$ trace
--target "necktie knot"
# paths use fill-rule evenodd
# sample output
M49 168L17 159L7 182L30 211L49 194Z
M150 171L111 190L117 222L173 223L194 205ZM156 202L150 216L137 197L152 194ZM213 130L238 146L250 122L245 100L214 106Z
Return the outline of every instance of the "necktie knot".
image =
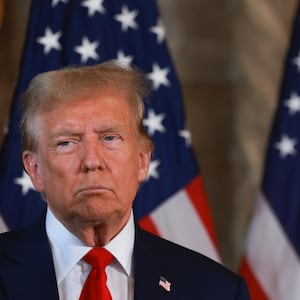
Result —
M105 267L111 263L114 259L113 255L107 250L104 248L94 248L88 252L83 258L83 260L89 264L94 268L100 268L105 269Z
M112 300L110 292L106 285L107 277L105 271L105 267L111 263L114 259L113 255L108 251L104 248L94 248L88 252L83 258L84 261L92 266L90 273L84 285L80 296L80 300Z

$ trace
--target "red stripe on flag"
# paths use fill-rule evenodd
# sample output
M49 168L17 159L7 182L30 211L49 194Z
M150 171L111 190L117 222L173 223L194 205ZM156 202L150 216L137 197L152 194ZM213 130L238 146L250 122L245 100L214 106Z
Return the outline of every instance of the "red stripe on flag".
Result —
M208 201L207 200L206 195L201 177L199 176L198 176L190 182L186 187L185 189L192 203L205 226L206 229L214 245L217 247L217 239L212 219L211 212Z
M152 220L150 216L147 216L139 220L139 224L143 229L156 235L160 236L160 234L157 228Z
M241 265L240 273L242 277L244 277L247 282L249 290L251 297L251 299L256 300L267 300L269 299L264 292L259 283L255 277L248 262L244 259L243 258Z

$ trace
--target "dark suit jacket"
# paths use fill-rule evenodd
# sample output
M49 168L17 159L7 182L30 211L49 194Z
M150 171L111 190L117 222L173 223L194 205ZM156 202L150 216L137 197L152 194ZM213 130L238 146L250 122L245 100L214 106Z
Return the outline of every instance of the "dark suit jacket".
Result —
M137 225L134 255L135 267L135 300L158 300L162 299L183 300L215 300L219 299L226 300L245 300L249 299L246 285L243 279L202 255L179 246L157 237L142 230ZM39 300L59 300L54 267L50 246L47 237L45 227L45 219L43 215L34 225L28 228L10 232L0 235L0 300L18 300L22 299ZM171 283L171 290L167 291L159 285L161 275Z

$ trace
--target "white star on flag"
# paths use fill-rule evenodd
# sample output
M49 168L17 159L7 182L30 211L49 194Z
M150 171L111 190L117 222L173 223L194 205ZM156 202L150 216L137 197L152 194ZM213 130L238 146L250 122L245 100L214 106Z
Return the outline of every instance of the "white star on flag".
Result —
M148 117L143 120L143 125L148 127L148 132L151 136L157 131L161 132L165 132L165 128L162 124L163 119L165 118L165 114L163 114L163 113L156 115L153 109L149 109L148 116Z
M297 66L297 70L300 71L300 52L299 52L297 57L294 58L293 61L296 66Z
M51 49L60 50L61 48L61 46L58 40L61 36L62 35L61 31L54 33L52 31L49 27L46 27L45 31L45 35L41 37L37 38L37 40L36 41L44 46L44 50L43 51L46 56L51 50Z
M168 81L167 76L169 72L170 71L168 67L161 69L159 65L156 63L153 64L152 72L148 74L149 79L151 79L153 83L155 91L156 90L161 86L159 85L162 85L169 86L170 84L169 79Z
M30 189L35 190L35 189L32 183L30 178L26 172L24 170L22 176L23 177L19 177L14 180L14 182L22 187L22 195L26 195Z
M295 155L297 152L295 148L297 141L296 139L291 138L284 134L281 139L279 143L278 141L275 145L275 148L279 150L281 159L282 158L284 158L289 155Z
M66 3L69 1L67 0L52 0L52 7L54 7L60 2Z
M132 29L136 29L138 28L138 24L134 20L137 15L138 15L138 11L136 10L129 11L127 6L125 5L123 5L121 14L119 14L115 15L114 19L120 22L122 27L122 31L126 31L125 32L131 27Z
M190 146L191 144L191 133L187 130L180 130L178 133L179 136L184 138L185 140L186 146Z
M157 43L161 44L164 40L165 39L166 31L165 27L160 19L159 19L156 26L151 27L150 30L153 33L157 35Z
M300 99L299 95L295 92L292 92L289 99L284 103L285 106L289 108L289 113L292 115L300 111Z
M155 161L151 161L150 163L147 179L148 180L152 177L156 179L159 179L160 177L159 173L157 169L160 164L160 160L153 160Z
M88 16L90 17L94 16L95 13L98 12L101 14L103 14L105 13L105 9L103 5L103 1L105 0L83 0L81 4L81 6L88 8Z
M82 40L82 44L80 46L76 46L74 49L75 52L81 55L81 61L82 63L86 63L89 58L96 60L100 58L99 57L96 51L97 46L98 48L99 43L98 41L90 42L88 38L88 37L84 36Z
M130 66L133 61L134 57L131 55L126 56L122 50L119 50L117 53L117 57L116 61L121 65L126 67L130 67Z

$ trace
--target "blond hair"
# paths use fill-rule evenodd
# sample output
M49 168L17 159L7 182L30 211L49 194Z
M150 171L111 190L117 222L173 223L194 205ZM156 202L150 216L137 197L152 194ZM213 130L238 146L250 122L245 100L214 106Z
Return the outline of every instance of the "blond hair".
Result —
M85 96L89 96L110 88L116 88L119 90L124 91L126 98L130 105L136 118L137 129L140 137L149 150L153 151L153 144L143 126L144 102L142 100L148 96L150 89L150 85L144 74L135 68L130 68L124 67L114 61L111 61L92 66L68 67L58 70L51 71L39 74L31 81L29 86L22 98L22 116L20 126L22 137L22 142L23 150L28 150L35 151L37 147L37 136L36 138L33 119L39 113L45 113L53 108L60 103L74 100Z

